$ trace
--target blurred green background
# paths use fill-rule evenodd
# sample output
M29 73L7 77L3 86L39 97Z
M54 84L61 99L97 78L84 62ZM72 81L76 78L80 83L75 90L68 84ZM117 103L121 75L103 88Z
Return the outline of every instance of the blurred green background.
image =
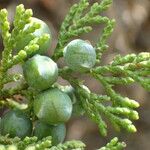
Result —
M110 62L116 54L120 53L120 54L124 55L128 53L138 53L144 51L150 51L150 0L114 0L112 7L104 14L111 18L115 18L117 23L116 24L114 32L109 41L110 46L109 50L103 57L103 64ZM81 140L87 144L87 150L94 150L99 147L103 145L113 137L117 136L128 144L127 150L150 150L150 141L149 143L150 135L150 93L145 91L140 87L136 84L127 87L119 86L115 88L123 95L127 96L138 101L141 106L139 109L140 119L135 122L138 132L134 134L128 134L124 132L119 133L115 132L113 128L109 124L109 128L108 137L104 138L100 136L97 126L88 119L84 117L77 117L70 120L67 125L68 130L66 140L76 139ZM48 55L52 53L56 45L59 28L62 22L70 7L74 3L79 1L77 0L0 0L0 8L7 8L9 12L9 18L10 22L12 22L14 15L16 5L23 3L26 8L33 8L34 16L43 20L49 25L52 31L53 41L51 48L48 52ZM90 79L86 76L80 76L80 78L85 79L85 83L88 85L91 90L97 93L102 93L103 91L99 85L95 80ZM87 35L85 35L81 38L92 41L93 46L96 41L100 33L103 26L95 26L93 32ZM60 60L59 64L60 68L64 64ZM66 82L60 79L61 84L66 84ZM0 47L2 50L2 41L0 41ZM90 0L91 4L97 0Z

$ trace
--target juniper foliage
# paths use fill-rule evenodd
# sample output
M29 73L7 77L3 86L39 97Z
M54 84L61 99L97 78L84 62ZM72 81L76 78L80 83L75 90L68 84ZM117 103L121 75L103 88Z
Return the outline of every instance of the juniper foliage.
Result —
M85 148L85 144L80 141L74 141L76 140L70 141L68 141L62 144L58 144L57 146L52 146L51 143L51 137L47 137L42 139L43 140L38 141L37 138L38 137L26 137L25 139L21 140L21 139L17 137L13 138L9 138L6 134L6 136L1 136L0 139L0 149L3 150L84 150ZM118 142L118 138L113 138L107 145L99 149L100 150L122 150L126 146L124 142Z
M134 83L138 83L149 92L150 90L150 53L144 52L137 54L129 54L125 56L117 55L110 64L101 65L101 58L104 52L108 49L107 40L113 31L115 23L114 19L110 19L105 16L101 16L100 13L106 10L110 7L112 0L102 0L90 5L88 0L80 0L79 4L74 4L70 9L61 26L58 38L58 42L52 58L56 61L63 56L63 49L70 40L83 34L91 32L94 24L104 24L105 26L100 36L95 44L95 47L97 55L97 65L85 73L96 80L105 88L106 95L97 94L84 88L84 81L74 76L73 71L67 67L59 68L59 76L68 81L74 88L82 106L87 116L97 124L101 135L106 136L107 134L107 125L102 116L105 116L117 130L125 129L128 132L136 132L136 128L131 121L139 119L138 113L135 109L139 107L139 103L127 97L123 96L112 88L116 85L129 85ZM26 112L30 117L34 118L34 114L32 112L33 97L36 93L36 91L31 90L26 83L22 74L10 74L9 69L18 64L21 64L36 53L38 51L40 43L46 42L50 38L48 34L44 34L43 36L33 39L22 49L16 54L14 54L16 42L20 37L32 34L35 30L40 28L40 24L34 23L24 30L25 25L29 23L33 14L31 9L25 9L23 5L17 6L12 30L10 30L10 25L8 19L8 13L6 9L2 9L0 12L0 27L4 48L2 52L2 57L0 65L0 107L16 108ZM45 150L81 150L85 148L85 145L79 141L70 141L54 146L51 145L51 136L38 141L36 137L27 137L22 140L16 137L12 139L8 136L0 136L0 148L3 150L7 149L18 150ZM114 138L104 147L99 150L120 150L124 148L126 144L118 142L118 138ZM28 103L24 104L16 102L14 96L20 94L28 99ZM5 86L7 83L21 81L14 87L6 88Z

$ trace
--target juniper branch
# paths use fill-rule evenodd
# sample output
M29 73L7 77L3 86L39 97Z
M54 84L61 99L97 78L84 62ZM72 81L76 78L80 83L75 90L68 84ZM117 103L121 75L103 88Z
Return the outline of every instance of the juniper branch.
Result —
M112 122L116 124L122 128L124 128L129 132L135 132L136 130L135 126L132 123L128 118L129 118L132 120L136 120L140 117L138 117L138 113L132 109L139 107L138 106L140 105L137 102L126 97L123 97L117 93L113 90L111 84L110 85L106 79L105 81L105 77L98 75L100 74L94 74L91 70L91 75L100 81L104 87L108 95L109 96L110 96L109 100L111 100L113 105L108 107L107 107L101 103L106 101L103 99L102 101L98 101L98 100L100 96L96 94L91 92L86 92L88 91L84 89L81 82L77 80L72 76L70 74L70 70L66 68L60 70L60 75L65 79L69 81L71 85L75 88L78 94L79 96L80 94L80 98L83 108L84 108L87 115L89 117L95 122L98 124L100 131L100 133L104 136L106 136L107 132L107 126L105 122L103 120L101 116L101 114L103 114ZM101 98L104 98L105 97L101 96ZM122 117L122 118L120 117L121 115ZM69 71L69 76L68 74ZM123 118L125 117L126 119ZM97 102L96 100L97 98Z
M126 146L127 145L123 142L118 142L118 138L114 138L109 142L111 143L109 143L104 147L103 147L98 150L123 150Z
M56 60L63 56L63 49L65 46L67 42L69 42L70 39L78 36L85 33L90 33L88 32L92 31L92 25L96 24L100 24L102 23L106 24L106 27L104 29L102 36L101 36L99 44L96 45L98 52L100 48L101 51L104 51L104 46L106 50L106 41L112 32L113 31L114 21L106 17L103 17L99 15L102 11L104 11L109 7L112 2L112 0L102 0L102 2L100 3L95 3L91 6L89 11L84 15L85 10L88 8L89 4L88 0L80 0L80 2L79 3L72 6L68 14L62 24L58 38L58 43L55 50L53 57L54 60Z
M42 139L43 140L38 140L37 137L25 137L25 138L21 140L21 139L17 137L13 138L11 138L7 135L5 136L1 136L0 139L0 148L4 147L2 148L5 150L9 150L6 148L11 147L15 148L13 149L26 150L84 150L85 146L85 144L80 141L68 141L62 144L57 144L59 145L53 146L51 144L51 137L47 137Z
M6 9L2 9L0 12L0 28L2 32L2 34L4 49L2 53L2 58L0 68L0 89L2 90L5 84L6 84L13 81L19 80L21 75L9 75L8 73L8 69L12 68L13 66L23 62L30 57L34 55L39 48L39 46L40 44L45 42L50 38L49 35L46 34L38 38L34 38L23 48L25 49L20 50L17 54L13 56L12 53L12 52L16 45L17 40L23 36L27 36L29 34L33 33L35 30L40 28L40 25L37 23L33 23L26 28L25 27L31 20L32 14L33 14L31 9L25 9L23 5L22 4L18 6L17 5L16 11L15 18L13 23L14 27L12 30L11 34L10 31L10 26L7 18L8 14L7 10ZM21 89L19 88L17 89L13 88L15 89L10 89L9 92L11 91L11 93L17 93L13 91L15 91ZM2 97L2 94L7 95L6 93L8 93L8 89L7 92L0 92L1 93L0 97Z
M17 102L12 99L7 99L5 100L0 100L0 107L3 108L1 107L6 107L12 109L14 108L22 110L27 108L28 107L27 104L21 104Z

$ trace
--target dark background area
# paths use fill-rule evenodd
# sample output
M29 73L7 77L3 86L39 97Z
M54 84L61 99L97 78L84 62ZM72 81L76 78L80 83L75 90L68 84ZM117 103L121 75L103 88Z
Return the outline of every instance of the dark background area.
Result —
M150 51L150 0L114 0L112 7L104 14L111 18L115 18L117 23L116 24L114 32L109 41L110 46L109 50L103 57L103 63L107 63L111 61L115 55L119 53L123 55L130 53L138 53L144 51ZM66 140L76 139L81 140L87 144L87 150L93 150L103 145L113 137L118 136L121 140L125 141L128 145L126 149L129 150L150 150L150 141L149 143L150 135L150 93L146 91L138 85L134 84L134 85L126 87L121 87L123 86L116 87L116 90L123 94L121 95L127 96L138 101L141 106L138 110L140 115L140 119L135 122L138 132L134 134L128 134L124 132L117 133L109 124L109 128L108 137L104 138L100 136L97 126L88 119L84 117L75 118L71 119L67 126L68 130ZM70 6L79 0L0 0L0 8L7 8L9 12L9 19L12 23L16 5L23 3L26 8L33 8L34 16L43 20L47 22L50 27L52 32L53 40L52 46L48 53L51 54L55 47L57 42L57 38L60 25L68 11ZM92 91L99 93L103 92L101 88L98 83L94 80L90 79L86 76L83 76L80 78L84 78L86 83ZM101 30L103 26L95 26L93 32L81 38L90 40L94 44L96 41ZM95 2L97 0L91 0L91 3ZM1 42L0 47L2 50L2 44ZM63 66L62 62L58 65ZM61 80L62 84L66 82Z

